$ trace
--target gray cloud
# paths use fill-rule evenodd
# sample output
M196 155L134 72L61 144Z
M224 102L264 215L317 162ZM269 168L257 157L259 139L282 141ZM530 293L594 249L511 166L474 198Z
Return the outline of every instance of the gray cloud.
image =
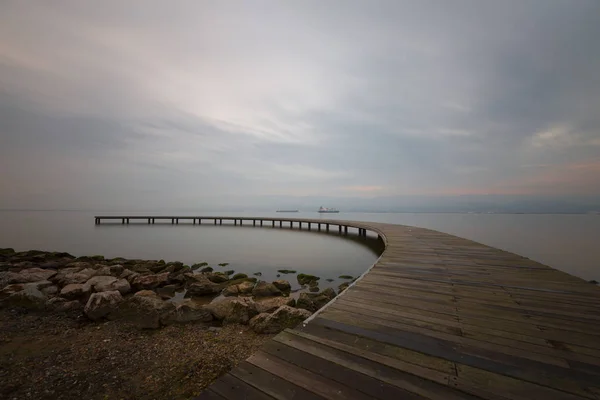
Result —
M494 2L468 0L433 1L347 2L180 2L175 5L159 2L3 2L0 8L0 164L2 168L0 207L76 207L191 206L254 195L301 196L373 196L482 194L531 195L600 195L600 43L600 3L592 0L566 1L537 0Z

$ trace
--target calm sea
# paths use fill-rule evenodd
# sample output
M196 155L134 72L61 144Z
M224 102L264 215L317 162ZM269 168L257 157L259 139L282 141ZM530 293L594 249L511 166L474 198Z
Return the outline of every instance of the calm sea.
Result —
M276 279L279 269L290 269L321 276L322 287L336 287L342 280L337 277L343 274L358 276L374 262L382 250L381 245L373 236L363 240L355 236L341 237L336 233L331 234L267 227L263 228L181 224L177 225L161 224L150 226L143 224L122 225L118 224L94 225L93 216L102 212L56 211L0 211L0 247L13 247L16 251L34 249L53 251L65 251L77 256L99 254L111 257L162 259L190 264L204 261L216 268L218 263L230 263L226 268L250 274L261 272L263 278L269 280ZM370 213L341 213L327 215L322 218L385 222L430 228L470 239L519 254L588 280L593 279L600 280L600 216L594 215L486 214ZM316 212L302 212L284 215L277 213L189 213L179 212L178 215L277 216L320 218ZM335 279L327 284L326 278ZM134 215L137 213L111 213ZM165 214L146 212L140 214Z

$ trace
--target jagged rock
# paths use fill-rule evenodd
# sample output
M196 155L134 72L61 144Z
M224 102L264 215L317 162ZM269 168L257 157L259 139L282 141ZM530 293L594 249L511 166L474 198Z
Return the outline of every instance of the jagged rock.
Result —
M90 286L94 292L103 292L108 291L111 284L117 280L117 278L110 276L94 276L85 283Z
M239 294L250 294L255 285L255 282L245 281L247 282L243 282L237 285Z
M320 277L314 276L315 275L305 274L302 273L297 275L297 280L300 285L304 285L309 284L312 282L316 282L316 281L320 280Z
M175 296L175 292L180 288L178 285L169 285L156 289L156 293L163 299L169 299Z
M123 265L119 264L114 264L109 267L111 277L112 276L119 277L124 271L125 269Z
M69 284L62 288L60 295L62 297L71 300L82 298L86 299L91 293L91 286L86 284L76 283L74 284Z
M79 309L83 306L79 301L75 300L69 301L61 297L55 297L48 300L45 305L46 309L57 312L66 312Z
M112 291L104 291L100 293L95 293L91 295L84 309L84 312L87 317L95 321L105 317L117 310L119 305L124 300L120 292L116 290Z
M24 284L10 284L2 289L1 291L0 289L0 300L7 298L13 294L14 294L23 290L24 288Z
M47 297L39 290L33 286L24 286L22 290L13 293L1 301L3 306L16 307L20 307L30 309L40 310L45 308L45 304Z
M111 284L110 284L108 289L116 290L120 292L122 296L130 292L131 292L131 287L129 283L126 279L119 279L117 280Z
M175 310L162 320L165 324L174 323L201 322L209 322L213 320L213 315L204 305L200 305L189 299L187 299L176 306Z
M296 303L296 307L299 308L305 309L312 312L316 311L325 305L331 300L335 297L335 292L330 288L329 288L320 293L301 293Z
M19 273L14 275L9 279L9 283L27 283L41 281L45 281L51 278L57 274L57 271L52 269L32 268L24 269L19 272Z
M79 269L79 267L70 267L62 270L55 276L51 280L61 286L70 285L68 284L84 283L97 274L97 271L91 268Z
M59 292L59 288L56 286L52 285L52 286L45 287L40 289L39 290L47 296L54 296L58 294Z
M321 296L325 296L328 300L329 301L336 297L336 295L335 291L331 288L327 288L320 293Z
M125 279L131 284L140 274L133 271L129 269L124 269L122 273L119 276L120 279Z
M228 281L230 279L227 275L220 272L215 272L217 273L209 273L204 275L209 279L207 280L209 280L214 283L223 283Z
M132 286L137 290L143 290L152 289L156 288L160 286L164 286L168 284L168 278L169 272L159 274L151 275L141 275L134 279Z
M231 280L234 280L248 278L247 274L241 273L236 273L238 274L234 274L231 278Z
M99 264L97 264L94 266L95 272L94 276L112 276L111 269L111 268L112 267Z
M208 280L206 275L202 274L188 273L186 273L182 275L184 276L185 282L191 284L200 282L200 283L204 282Z
M209 266L207 267L205 267L200 270L200 272L204 273L213 272L213 268ZM194 269L193 266L192 269Z
M226 297L235 296L239 295L239 285L230 285L223 289L222 294L222 295Z
M225 323L234 323L247 324L253 316L257 314L254 301L248 298L228 298L206 305L206 307L216 319L221 320Z
M110 260L108 260L108 265L120 265L124 264L127 260L125 258L119 257L117 257Z
M340 293L348 288L350 284L349 282L345 282L341 284L338 287L338 289L339 293Z
M275 280L274 282L273 280L273 285L283 292L288 292L291 290L291 286L289 282L286 280Z
M67 268L78 268L78 270L81 270L89 268L90 269L92 268L92 264L89 262L75 261L66 265Z
M274 284L261 281L256 284L252 290L252 295L256 297L262 297L281 296L282 293Z
M133 265L128 265L128 269L129 269L141 275L150 275L154 273L148 268L146 264L131 264Z
M255 306L258 313L270 313L276 310L280 307L285 305L293 307L295 304L295 299L288 297L276 297L272 298L258 300L255 302Z
M163 323L168 321L175 309L175 304L161 300L157 294L150 290L143 290L119 304L119 309L107 315L109 319L121 319L130 322L140 329L154 329L159 328Z
M287 328L293 328L310 316L310 312L306 310L294 308L285 305L280 307L272 314L263 313L256 316L250 320L250 325L255 332L260 333L277 333Z
M217 294L221 292L221 285L212 282L205 277L205 278L194 283L189 286L187 291L186 296L199 296Z

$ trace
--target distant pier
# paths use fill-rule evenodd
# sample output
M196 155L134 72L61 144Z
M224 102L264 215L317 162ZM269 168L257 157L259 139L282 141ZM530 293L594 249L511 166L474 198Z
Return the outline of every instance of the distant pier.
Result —
M426 229L390 224L339 220L241 217L102 216L96 217L96 224L108 219L125 224L135 221L151 224L158 220L173 223L248 224L271 227L325 228L337 227L339 234L355 231L362 236L371 231L383 239L386 248L376 263L345 291L299 326L278 334L253 355L213 383L200 395L199 399L450 399L524 399L600 399L600 288L583 280L521 256L454 236Z

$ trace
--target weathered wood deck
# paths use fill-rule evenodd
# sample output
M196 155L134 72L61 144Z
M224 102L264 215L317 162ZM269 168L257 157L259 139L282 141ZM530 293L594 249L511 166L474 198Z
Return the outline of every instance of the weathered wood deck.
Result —
M417 399L600 399L600 288L583 280L523 257L460 238L426 229L386 224L330 220L330 224L359 228L377 232L386 241L386 249L376 264L353 285L302 325L285 331L274 337L258 352L219 379L200 395L199 399Z

